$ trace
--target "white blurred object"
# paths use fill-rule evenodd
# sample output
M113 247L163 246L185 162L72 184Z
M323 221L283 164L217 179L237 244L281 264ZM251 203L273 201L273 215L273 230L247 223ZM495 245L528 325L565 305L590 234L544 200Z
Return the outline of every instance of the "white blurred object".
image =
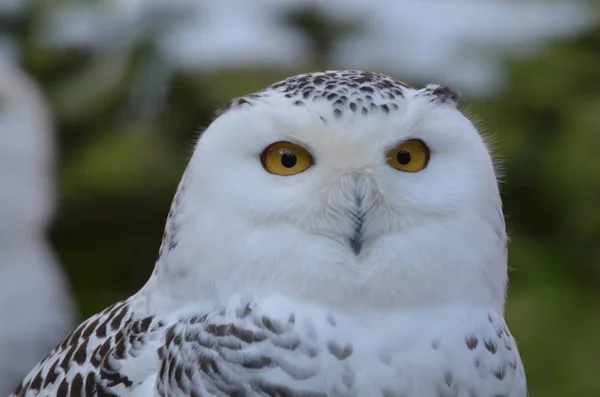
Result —
M24 72L0 57L0 186L0 292L0 395L8 395L35 363L45 356L74 326L76 316L68 284L46 239L46 230L54 212L53 145L51 119L40 91Z
M277 12L281 7L270 1L227 0L223 1L193 0L107 0L101 3L87 4L72 4L60 7L50 13L39 33L40 40L47 45L64 48L98 48L111 47L119 50L143 41L154 41L159 56L177 68L196 67L206 67L210 68L231 65L270 65L291 66L301 61L308 48L300 33L282 23Z
M29 0L2 0L0 3L0 16L14 16L24 11L28 5Z
M308 54L308 47L302 34L283 24L277 12L277 8L270 6L270 2L241 0L215 1L198 1L197 12L191 15L184 23L170 27L158 41L161 52L169 59L183 67L199 67L207 69L236 65L255 66L271 66L292 67L302 63Z
M20 49L18 44L16 40L8 35L0 34L0 58L2 58L16 62L20 55Z
M453 1L337 0L106 0L95 4L72 4L57 8L49 17L39 34L45 43L53 47L89 48L101 51L124 51L141 42L153 42L156 57L168 65L155 79L163 84L174 70L194 68L210 71L220 67L237 66L276 66L297 68L310 59L310 43L296 28L283 24L284 13L303 7L317 7L333 20L362 20L366 26L360 34L343 37L333 44L332 64L326 67L344 69L354 68L384 71L406 80L438 81L471 95L493 94L504 82L501 60L508 54L535 56L542 45L550 40L578 33L596 21L592 3L572 0L544 1L459 0Z
M350 38L341 42L336 49L334 67L382 69L400 76L413 76L425 81L436 80L473 95L492 93L504 83L501 61L508 54L523 56L535 56L542 45L553 39L564 37L580 32L595 23L595 15L590 8L593 4L577 1L532 1L464 0L447 2L441 1L407 1L381 0L372 2L352 1L353 11L366 19L367 30L365 35ZM321 0L322 5L330 12L335 12L335 5L340 3Z

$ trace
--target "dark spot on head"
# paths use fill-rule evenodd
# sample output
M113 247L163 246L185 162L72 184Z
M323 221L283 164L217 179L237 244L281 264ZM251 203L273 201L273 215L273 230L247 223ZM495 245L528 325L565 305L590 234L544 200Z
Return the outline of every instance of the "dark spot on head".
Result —
M431 94L436 97L436 101L443 103L450 101L455 102L460 99L460 95L455 91L448 87L444 86L440 86L432 91Z

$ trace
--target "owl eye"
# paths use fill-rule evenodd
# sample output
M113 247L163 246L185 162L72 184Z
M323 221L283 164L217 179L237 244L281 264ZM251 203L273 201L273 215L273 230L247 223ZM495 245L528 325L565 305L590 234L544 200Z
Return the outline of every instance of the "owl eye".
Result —
M305 149L298 145L288 142L283 141L276 142L268 146L262 153L260 157L263 167L269 172L273 174L285 176L294 175L304 171L312 166L314 162L310 153Z
M387 152L386 157L387 163L394 168L401 171L410 172L417 172L423 170L428 164L430 153L428 148L424 142L418 139L412 139L403 142L391 150Z

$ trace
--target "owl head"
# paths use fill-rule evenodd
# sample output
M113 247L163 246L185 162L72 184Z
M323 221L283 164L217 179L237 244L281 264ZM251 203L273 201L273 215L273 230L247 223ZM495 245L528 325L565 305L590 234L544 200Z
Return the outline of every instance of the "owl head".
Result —
M329 71L292 76L259 92L236 99L224 108L200 137L173 201L156 269L148 285L183 299L218 299L234 292L281 293L338 307L373 308L426 306L452 301L469 301L503 309L506 278L506 237L500 197L492 159L478 130L456 107L457 93L436 83L419 90L379 73L359 71Z

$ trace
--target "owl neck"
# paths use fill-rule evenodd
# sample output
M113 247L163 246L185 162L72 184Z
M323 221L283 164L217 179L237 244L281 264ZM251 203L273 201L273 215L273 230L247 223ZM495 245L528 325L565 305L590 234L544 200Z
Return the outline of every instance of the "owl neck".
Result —
M376 246L366 249L363 256L358 259L350 252L331 245L328 240L315 238L299 231L282 228L271 230L259 227L245 233L229 229L229 236L220 235L218 230L199 238L190 238L201 233L184 233L188 238L178 238L175 244L165 238L153 275L144 289L159 293L174 301L185 302L227 302L230 296L243 292L251 295L280 294L340 310L378 309L385 310L410 310L457 302L490 307L499 312L503 312L507 273L505 247L493 227L483 228L467 220L452 222L446 227L451 228L455 222L460 229L449 232L443 228L416 230L407 236L393 235L382 237ZM464 238L464 230L479 230L468 239ZM270 244L260 244L260 241L272 241L278 236L286 239ZM191 231L183 224L177 232ZM207 216L203 227L208 227L212 222Z

